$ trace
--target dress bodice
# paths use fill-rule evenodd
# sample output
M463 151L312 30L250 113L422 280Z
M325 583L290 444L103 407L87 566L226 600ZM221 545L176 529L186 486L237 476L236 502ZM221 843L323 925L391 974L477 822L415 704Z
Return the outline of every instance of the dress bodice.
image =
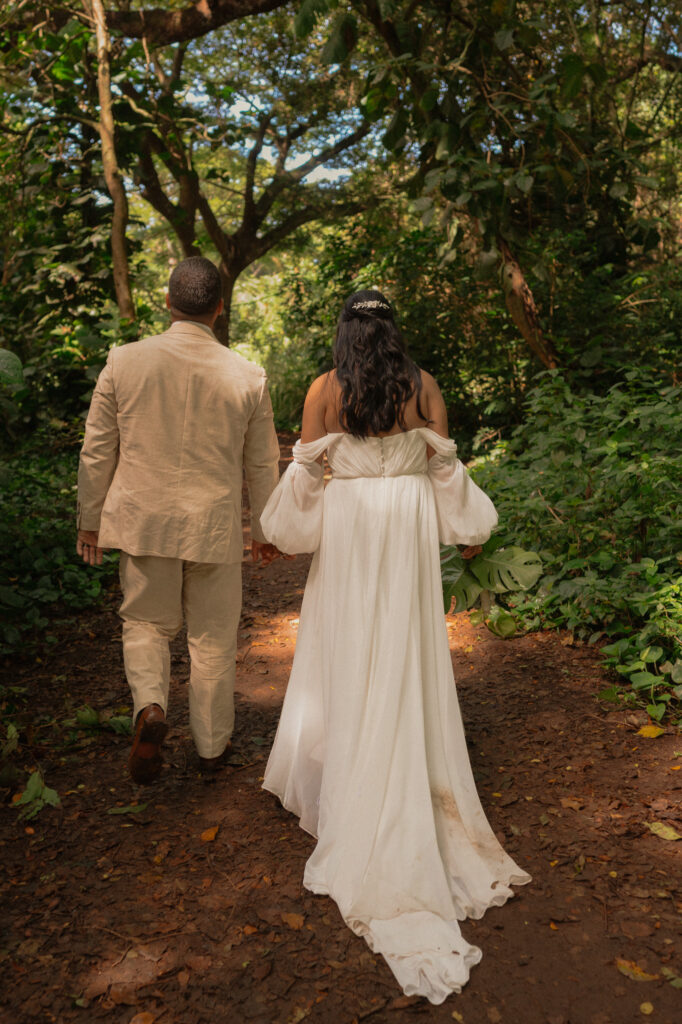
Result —
M333 476L338 479L364 477L393 477L427 472L426 443L418 430L412 430L403 433L381 437L356 438L348 434L335 434L328 440L327 455Z
M386 490L407 487L415 494L418 489L430 493L438 523L439 538L442 544L478 544L486 540L498 519L492 502L472 481L462 463L457 459L455 442L427 428L416 428L401 433L384 437L356 438L346 433L333 433L304 444L298 441L293 449L293 460L269 500L259 522L265 536L282 551L293 553L316 551L321 542L325 499L323 466L318 461L326 450L333 477L332 490L362 489L363 494L376 496L380 504L386 497ZM426 448L431 448L434 454L428 457Z
M393 477L426 473L428 469L427 445L431 445L440 455L456 456L456 445L452 440L444 438L428 428L417 428L384 437L372 436L357 438L347 433L332 433L315 441L303 444L299 441L294 448L293 457L295 462L306 464L313 462L326 450L333 477L339 479Z

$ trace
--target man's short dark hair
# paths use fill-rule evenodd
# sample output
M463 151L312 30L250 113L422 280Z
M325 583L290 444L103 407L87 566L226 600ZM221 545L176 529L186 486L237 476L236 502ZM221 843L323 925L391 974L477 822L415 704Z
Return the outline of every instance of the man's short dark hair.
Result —
M179 312L188 316L212 314L216 309L222 296L222 287L220 275L215 265L209 260L199 255L184 260L175 267L170 276L168 287L170 305Z

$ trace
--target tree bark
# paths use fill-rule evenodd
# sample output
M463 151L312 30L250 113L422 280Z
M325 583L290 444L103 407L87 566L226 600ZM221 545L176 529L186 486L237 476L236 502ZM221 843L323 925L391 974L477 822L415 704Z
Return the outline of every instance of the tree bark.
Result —
M112 106L110 63L110 39L102 0L87 0L94 21L97 47L97 80L100 111L98 126L101 141L102 161L105 181L114 206L111 230L111 245L114 283L117 303L120 314L124 319L135 320L135 310L130 285L126 239L126 232L128 220L128 203L118 164L115 148L115 130Z
M164 45L180 42L186 42L204 35L232 21L270 11L285 5L289 0L194 0L181 9L169 10L160 6L137 10L130 10L127 3L123 9L110 8L104 12L106 24L109 30L115 31L128 38L145 38L151 45ZM45 26L54 31L58 31L76 15L70 5L65 4L32 4L28 11L20 13L3 27L9 31Z
M232 269L221 259L218 269L222 280L222 290L224 305L223 313L218 318L213 328L217 338L224 346L229 347L231 314L233 292L239 272Z
M536 306L532 292L518 263L513 256L508 246L502 239L498 242L503 259L501 275L507 307L518 329L533 352L547 369L555 369L559 364L559 356L550 339L544 336L540 324Z

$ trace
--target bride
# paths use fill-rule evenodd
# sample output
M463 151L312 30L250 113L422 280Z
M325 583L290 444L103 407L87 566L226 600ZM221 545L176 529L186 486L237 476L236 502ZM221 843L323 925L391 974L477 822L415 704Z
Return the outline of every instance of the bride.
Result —
M464 558L476 555L498 520L492 502L469 478L448 435L446 409L436 382L409 359L387 298L371 289L351 295L341 312L334 348L335 369L313 382L306 399L300 441L294 446L293 459L260 519L266 538L286 553L315 552L304 596L293 667L264 784L318 841L304 872L304 885L313 892L332 896L349 927L383 955L406 995L424 995L434 1004L459 991L483 953L461 936L458 921L504 903L513 894L510 886L531 880L502 849L484 815L472 776L454 682L443 608L438 543L465 545ZM324 487L323 458L326 451L332 480Z

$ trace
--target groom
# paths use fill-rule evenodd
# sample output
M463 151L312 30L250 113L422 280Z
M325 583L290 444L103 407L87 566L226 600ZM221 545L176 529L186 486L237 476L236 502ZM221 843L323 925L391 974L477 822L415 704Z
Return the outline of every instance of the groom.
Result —
M189 686L190 729L204 770L217 769L229 745L234 725L233 694L237 632L241 606L241 565L243 549L241 518L243 469L250 494L252 555L267 565L279 552L263 538L258 518L278 480L279 450L264 371L218 343L211 329L223 308L220 273L208 259L192 257L178 264L171 274L166 299L172 322L166 333L112 349L95 388L87 420L78 473L77 551L88 565L101 564L103 548L120 548L124 664L133 699L135 731L128 769L137 784L153 782L163 765L160 749L168 727L166 721L170 672L169 642L186 620L191 667Z

